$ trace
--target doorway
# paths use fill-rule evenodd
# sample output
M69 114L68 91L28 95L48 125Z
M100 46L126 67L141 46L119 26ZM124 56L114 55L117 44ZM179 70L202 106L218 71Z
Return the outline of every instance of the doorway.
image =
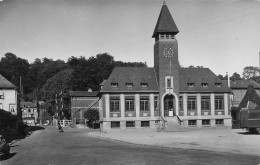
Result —
M174 95L171 94L167 94L164 98L164 116L166 117L170 116L174 116L175 112L175 99Z

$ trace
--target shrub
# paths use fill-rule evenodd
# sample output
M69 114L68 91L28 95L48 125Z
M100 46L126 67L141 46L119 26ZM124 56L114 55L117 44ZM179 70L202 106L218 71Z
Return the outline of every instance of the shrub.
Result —
M94 128L94 124L98 122L99 120L99 111L96 109L90 109L86 111L84 115L84 117L88 120L87 123L88 127L93 128Z

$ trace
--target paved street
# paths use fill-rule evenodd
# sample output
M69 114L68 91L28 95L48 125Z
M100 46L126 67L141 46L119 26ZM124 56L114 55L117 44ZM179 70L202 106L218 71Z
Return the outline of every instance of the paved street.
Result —
M93 165L97 164L120 165L126 165L130 164L141 165L145 165L156 164L154 165L179 164L239 164L243 165L248 164L258 165L260 161L260 157L225 153L219 153L207 151L182 149L175 149L138 145L106 140L85 135L89 130L81 129L64 128L65 133L58 133L57 128L51 127L46 127L45 130L36 131L31 136L14 143L11 149L11 156L9 159L1 161L0 165L42 165L59 165L86 164Z

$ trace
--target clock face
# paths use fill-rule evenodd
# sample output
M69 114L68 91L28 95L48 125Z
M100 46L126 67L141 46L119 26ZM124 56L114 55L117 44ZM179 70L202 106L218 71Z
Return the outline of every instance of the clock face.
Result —
M163 51L163 55L167 58L173 57L174 53L173 49L170 47L165 47Z

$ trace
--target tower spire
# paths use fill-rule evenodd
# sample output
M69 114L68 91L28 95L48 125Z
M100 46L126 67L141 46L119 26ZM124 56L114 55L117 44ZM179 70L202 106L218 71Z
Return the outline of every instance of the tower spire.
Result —
M159 34L160 33L171 33L175 35L179 32L179 31L176 25L168 8L165 1L164 1L162 6L160 14L157 21L156 26L154 30L153 36L151 37L156 38Z

